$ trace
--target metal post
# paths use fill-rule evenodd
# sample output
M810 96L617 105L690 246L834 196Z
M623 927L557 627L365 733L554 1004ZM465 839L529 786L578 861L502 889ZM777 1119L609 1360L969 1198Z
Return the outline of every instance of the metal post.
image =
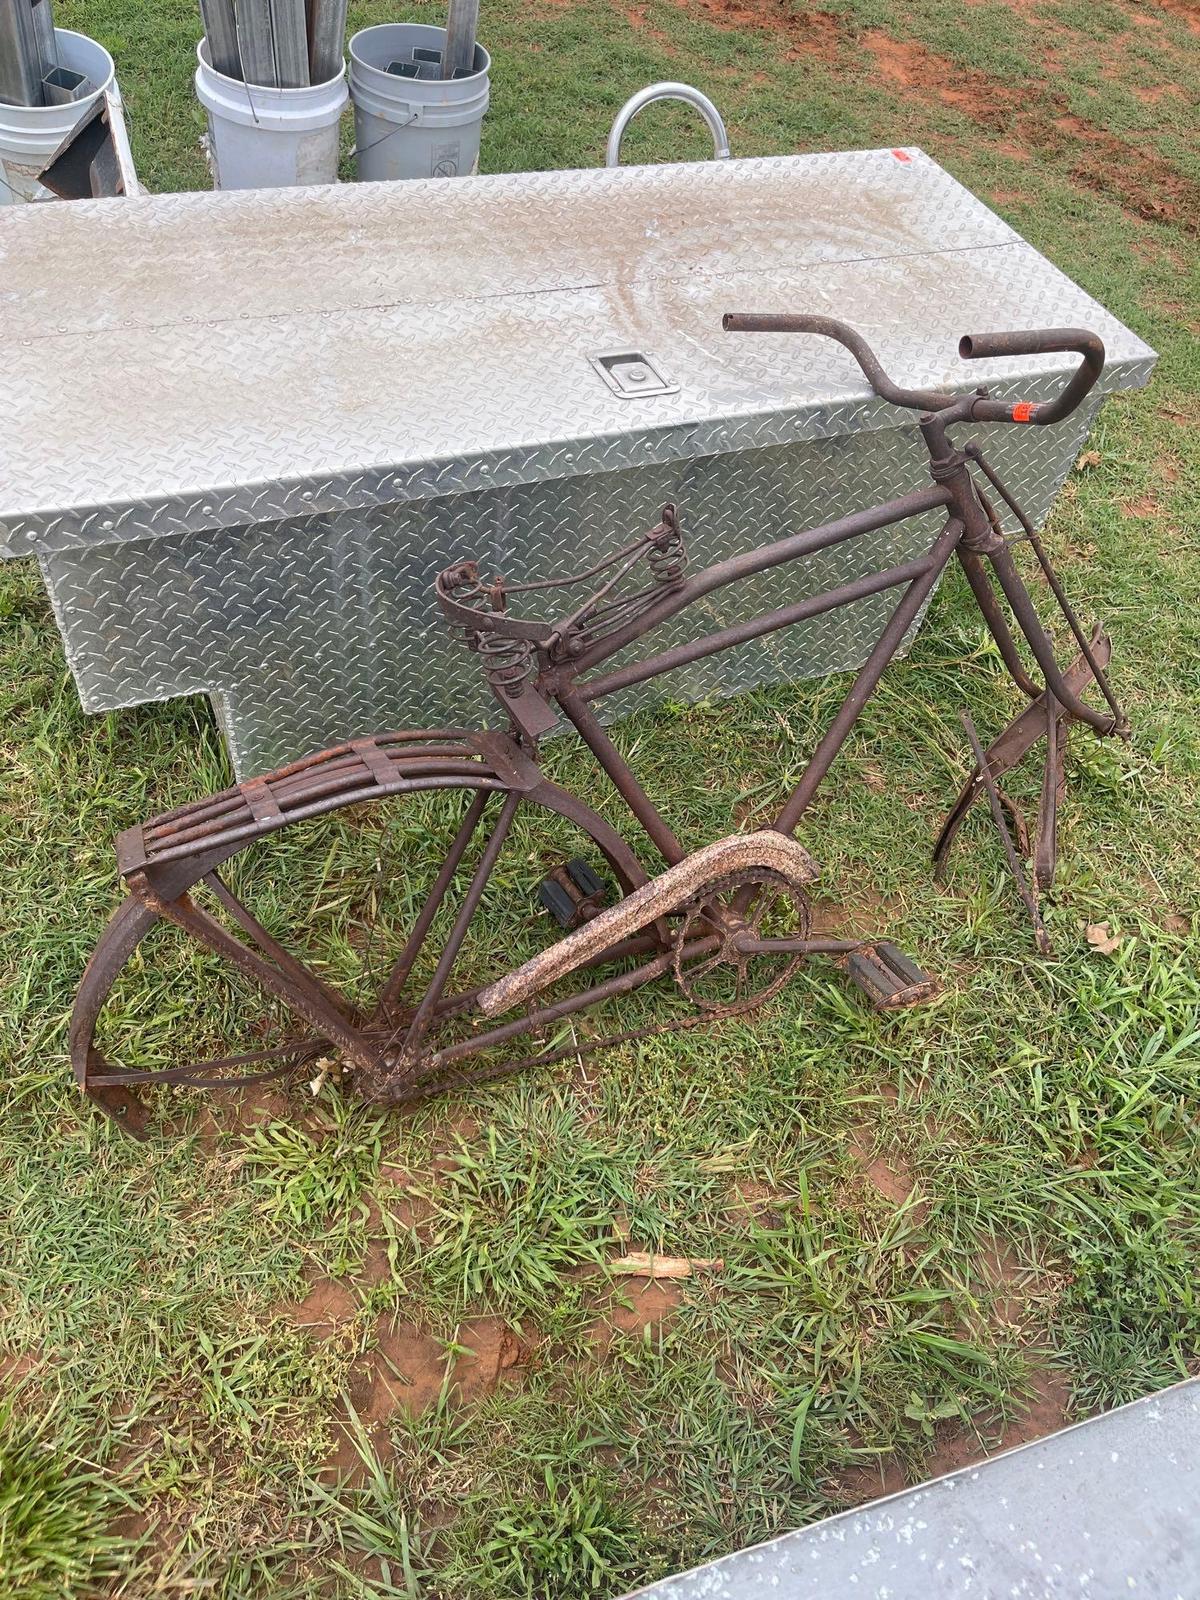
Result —
M451 79L459 72L470 73L474 62L479 10L479 0L449 0L445 46L442 70L444 78Z
M44 77L42 85L44 104L48 106L70 103L93 91L94 85L80 73L61 67L53 67Z
M269 12L276 81L280 88L307 86L310 81L305 0L269 0Z
M33 29L44 79L59 63L58 50L53 15L50 0L31 0Z
M35 106L43 104L42 79L44 75L38 38L29 0L0 0L0 100L20 106Z
M343 62L347 0L308 0L308 31L310 80L315 85L324 83L335 76Z
M267 87L277 87L271 27L270 0L234 0L236 28L244 80L249 84Z
M230 78L241 79L243 75L238 44L238 37L233 0L199 0L201 15L208 47L209 60L214 70Z

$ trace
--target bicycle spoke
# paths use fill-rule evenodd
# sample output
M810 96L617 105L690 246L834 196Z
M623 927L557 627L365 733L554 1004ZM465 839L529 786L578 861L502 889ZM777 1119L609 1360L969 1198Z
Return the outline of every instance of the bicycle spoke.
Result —
M486 846L474 874L460 910L443 949L432 979L422 998L405 1037L405 1049L410 1055L418 1046L425 1032L432 1014L437 1005L516 814L522 798L518 792L510 792L506 797L493 833Z
M237 939L215 918L185 896L176 901L163 903L162 914L218 954L225 957L312 1026L324 1038L339 1048L353 1064L369 1068L374 1067L374 1058L361 1035L327 996L306 968L297 963L298 975L286 972Z
M334 1009L344 1012L351 1010L346 1000L328 987L321 979L274 939L224 883L214 869L202 879L228 913L259 947L270 960L297 983L315 988Z
M394 966L379 996L374 1013L375 1020L392 1009L424 944L433 920L444 901L455 873L477 829L487 802L487 793L482 791L475 795L401 954Z
M129 1087L152 1083L188 1084L199 1087L232 1087L249 1085L277 1077L290 1070L296 1070L305 1060L318 1056L326 1047L325 1041L309 1038L291 1039L273 1048L193 1063L179 1068L113 1069L89 1076L89 1083L96 1087L122 1086ZM284 1064L265 1071L233 1075L232 1069L283 1059Z

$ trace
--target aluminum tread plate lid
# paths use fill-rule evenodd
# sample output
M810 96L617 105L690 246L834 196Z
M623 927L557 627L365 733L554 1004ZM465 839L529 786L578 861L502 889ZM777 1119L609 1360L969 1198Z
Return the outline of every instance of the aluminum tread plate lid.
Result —
M388 184L153 196L0 212L0 334L11 412L0 438L0 553L19 555L371 506L895 425L895 412L873 398L848 355L825 340L722 335L724 309L820 310L855 323L901 383L974 387L985 373L955 355L961 332L1067 323L1093 326L1109 347L1104 389L1136 386L1148 378L1154 354L919 150L862 152ZM590 359L612 349L644 350L678 383L678 392L631 401L611 392ZM1052 356L986 364L997 393L1050 394L1072 359Z

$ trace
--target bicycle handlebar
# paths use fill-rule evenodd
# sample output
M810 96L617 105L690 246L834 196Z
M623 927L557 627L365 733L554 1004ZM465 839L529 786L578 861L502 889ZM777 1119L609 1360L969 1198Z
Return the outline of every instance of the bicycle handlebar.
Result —
M1056 398L1049 402L1011 404L986 400L978 402L971 412L974 420L1027 422L1038 425L1055 424L1075 410L1099 379L1105 363L1105 347L1099 336L1085 329L1058 328L963 336L959 343L959 357L970 360L1006 356L1063 352L1077 352L1082 358L1076 371Z
M1050 402L1000 402L983 396L961 397L938 391L906 389L892 382L864 338L847 324L821 315L726 313L721 322L725 331L811 333L834 339L850 351L876 394L893 404L925 412L940 412L963 406L962 420L1003 421L1040 425L1054 424L1073 412L1096 383L1103 369L1105 354L1103 342L1095 333L1081 329L1034 330L964 336L959 342L959 355L964 359L1074 351L1082 356L1081 364L1058 396Z

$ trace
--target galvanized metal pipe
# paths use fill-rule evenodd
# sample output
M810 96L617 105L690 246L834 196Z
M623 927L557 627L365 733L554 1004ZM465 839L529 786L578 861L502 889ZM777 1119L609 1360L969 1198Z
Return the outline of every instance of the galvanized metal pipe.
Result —
M58 50L51 0L30 0L33 22L33 29L44 79L59 63Z
M38 36L30 0L0 0L0 99L19 106L36 106L44 104L42 85L44 72Z
M473 67L478 27L479 0L449 0L442 76L450 80L457 73L469 73Z
M629 124L635 115L651 103L668 99L681 101L694 107L700 114L712 135L714 146L713 159L729 159L731 152L725 127L719 112L713 102L704 94L690 85L667 81L653 84L635 94L620 109L611 128L606 149L605 166L611 168L619 166L622 140Z
M343 63L346 22L347 0L308 0L308 40L310 80L314 85L325 83L337 74Z
M277 87L271 24L270 0L234 0L236 28L243 76L246 83L266 87Z
M61 67L54 67L44 76L42 84L43 102L46 106L68 104L93 91L94 85L80 73Z
M282 88L307 86L310 81L305 0L268 0L276 83Z
M237 28L233 0L198 0L208 48L209 61L214 70L230 78L241 79L243 75L239 49Z

